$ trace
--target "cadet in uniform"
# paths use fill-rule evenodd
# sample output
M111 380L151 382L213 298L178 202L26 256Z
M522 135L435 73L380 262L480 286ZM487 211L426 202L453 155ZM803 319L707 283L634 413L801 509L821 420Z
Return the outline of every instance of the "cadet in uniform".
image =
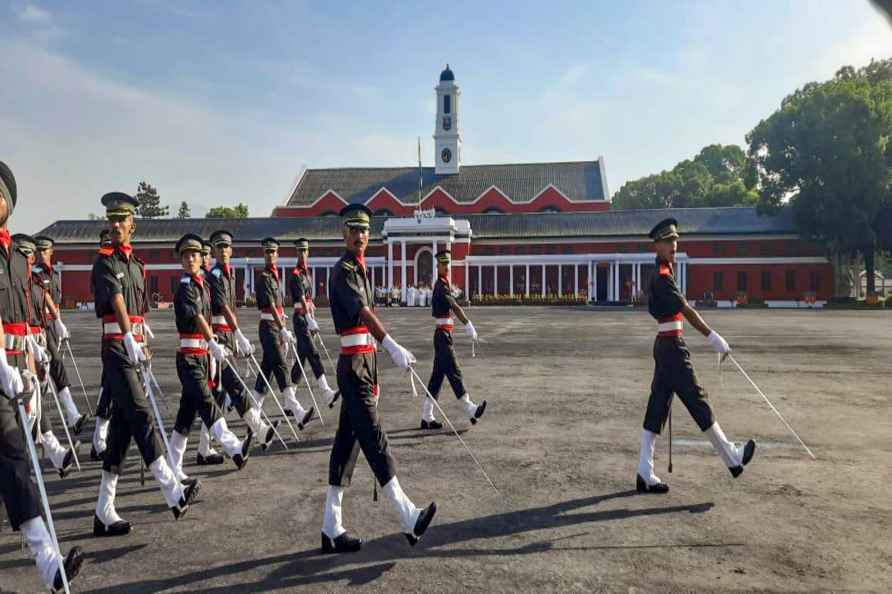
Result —
M45 586L57 591L64 586L59 568L60 554L56 549L41 514L40 497L30 475L29 455L15 405L12 400L24 391L20 370L28 369L26 338L28 333L27 284L30 270L26 258L14 250L7 225L18 198L15 179L7 164L0 162L0 317L2 321L0 357L0 490L12 529L21 531L31 554L35 558L40 577ZM83 558L81 547L72 547L64 561L65 572L70 583L79 573Z
M259 336L263 351L261 366L262 372L271 383L274 377L285 400L283 406L299 420L298 426L301 430L310 422L315 411L313 405L306 411L296 398L295 389L289 382L287 367L285 362L288 345L295 342L294 334L286 327L277 260L279 243L276 239L269 237L261 241L265 256L265 267L260 276L260 284L257 290L257 306L261 313L259 329ZM254 390L258 396L258 402L262 403L267 388L263 378L258 375Z
M39 436L35 428L35 441L42 443L44 453L61 478L65 478L73 467L75 451L62 445L53 431L48 412L55 409L55 399L49 392L49 358L45 331L46 321L43 315L43 301L45 292L40 284L36 283L31 273L34 263L36 244L34 239L26 234L16 234L12 236L13 249L27 260L28 270L26 301L29 323L29 333L28 340L29 350L34 360L41 388L39 404L35 394L32 398L31 414L38 418ZM74 447L80 446L79 441Z
M213 436L222 446L240 470L248 461L251 435L241 442L229 429L221 410L211 395L211 388L214 380L210 375L210 356L220 365L225 356L224 347L215 340L209 321L211 317L210 297L200 268L201 262L202 239L196 234L186 234L176 243L176 250L180 255L184 273L174 299L175 316L180 345L176 355L177 373L182 386L182 394L174 429L170 438L171 457L175 472L181 481L189 480L182 472L182 461L186 449L188 436L195 418L198 414Z
M410 544L414 545L426 530L436 513L436 504L432 503L425 509L417 508L403 491L396 476L395 462L390 452L387 435L381 426L377 411L379 393L376 351L372 337L386 348L397 366L406 371L415 361L414 356L390 337L372 310L372 289L365 264L365 253L372 213L365 205L351 204L342 209L343 235L347 251L335 265L329 287L330 306L336 331L340 336L341 352L338 360L337 379L341 395L341 407L329 465L329 486L325 504L321 538L323 553L355 552L361 549L362 540L352 536L345 530L342 520L342 500L344 490L350 483L360 447L382 490L398 512L402 529Z
M198 465L216 465L224 463L224 457L211 447L211 436L207 426L202 422L200 432L196 463ZM205 280L203 284L208 304L210 302L210 285L207 281L210 273L211 245L209 241L202 239L200 273ZM210 367L210 377L215 386L211 393L219 407L223 407L223 394L216 382L218 375L216 371L216 361L212 359Z
M210 237L216 261L208 276L211 296L211 324L218 341L226 348L237 356L247 356L254 352L254 347L240 328L236 313L236 273L230 266L233 237L231 233L225 230L217 230ZM243 385L236 376L236 371L224 363L222 374L222 387L239 415L258 438L264 451L268 448L275 436L275 429L280 421L273 421L273 426L267 425L262 419L259 408L253 405Z
M79 434L87 417L79 412L69 389L71 385L63 360L62 341L70 339L70 333L61 318L60 308L62 299L61 288L52 265L52 259L54 251L54 240L46 236L35 236L34 240L36 244L36 262L32 270L33 282L42 287L44 295L44 314L46 321L46 332L48 353L50 358L50 375L58 392L59 399L64 408L65 422L74 434Z
M448 378L454 394L461 403L465 413L473 425L484 414L487 403L484 399L479 406L471 401L463 383L462 372L455 355L452 334L454 324L452 313L465 325L465 333L475 342L478 338L476 330L454 298L449 278L451 255L450 250L442 250L436 254L438 277L432 293L431 306L436 325L433 342L435 351L433 368L428 387L429 392L434 398L438 398L444 378ZM439 429L443 426L434 418L434 406L429 397L423 397L422 402L421 429Z
M103 322L102 358L105 389L111 394L112 408L107 447L103 455L101 479L94 521L94 536L115 536L130 532L130 523L121 519L114 508L117 480L123 469L131 439L135 441L144 461L159 484L166 502L177 520L184 515L200 490L200 482L196 481L184 487L177 479L164 454L143 385L141 369L149 355L144 347L144 315L148 309L145 281L145 264L132 251L131 236L135 229L133 216L139 201L125 193L113 192L101 197L109 222L112 245L101 249L92 271L92 282L95 289L95 313Z
M109 422L111 414L111 399L110 392L105 389L105 369L103 365L101 375L100 390L95 413L95 422L90 455L91 460L98 461L102 459L102 453L106 448L108 432ZM99 250L106 249L111 247L110 231L105 227L100 233ZM92 284L91 278L91 293L95 295L95 288Z
M716 352L725 355L731 350L727 342L707 325L700 315L689 305L677 287L673 274L673 268L679 235L677 220L670 218L659 222L650 232L656 251L657 274L653 275L648 290L648 312L657 320L658 330L653 349L655 369L641 436L639 463L636 484L638 492L666 493L670 488L654 474L654 453L656 436L661 432L670 411L673 395L677 394L701 430L706 433L723 462L735 478L743 472L743 467L751 461L756 445L751 439L741 448L728 441L716 420L707 399L707 392L698 382L685 341L682 337L683 320L687 319L709 342Z
M301 381L301 365L306 369L307 361L312 369L318 386L326 402L332 407L339 394L329 386L320 356L312 339L312 333L319 333L319 326L315 319L315 306L312 300L312 280L308 269L309 241L303 237L293 243L297 249L297 265L292 271L289 281L290 292L293 302L293 326L296 339L296 350L300 363L296 359L291 371L291 381L298 385Z

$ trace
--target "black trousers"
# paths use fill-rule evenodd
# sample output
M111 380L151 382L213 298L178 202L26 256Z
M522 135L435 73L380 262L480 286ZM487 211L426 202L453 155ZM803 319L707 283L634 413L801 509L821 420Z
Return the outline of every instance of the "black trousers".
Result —
M108 341L103 349L102 356L105 391L109 392L112 404L107 447L103 456L103 470L117 474L122 473L131 440L135 442L145 464L149 466L162 455L163 450L151 407L144 389L141 377L141 371L129 361L123 345L120 341Z
M259 331L260 342L263 349L263 355L260 368L271 383L274 375L280 391L290 386L285 358L285 351L280 341L278 332L274 325L261 320ZM261 394L265 394L267 389L262 377L258 376L255 385L255 390Z
M655 341L653 351L655 367L651 390L643 426L647 430L657 434L661 433L669 413L673 395L677 394L701 430L704 431L715 423L713 412L708 402L708 393L699 383L690 360L690 354L682 337L657 337Z
M448 379L456 398L461 398L466 392L463 382L462 371L456 359L451 332L440 329L436 329L433 340L435 353L433 369L428 385L428 389L433 396L438 398L444 377Z
M15 402L8 400L5 395L0 395L0 490L12 530L18 530L21 524L41 515L39 494L30 476L31 464L22 428L19 422ZM9 356L10 364L16 366L15 357ZM20 362L24 366L24 359Z
M110 421L111 411L111 392L107 385L106 376L106 369L104 365L103 366L101 374L100 390L100 394L96 409L96 416Z
M176 356L177 373L182 386L181 398L176 418L174 429L182 435L188 435L196 416L200 416L205 425L209 428L222 417L222 411L213 397L208 381L209 377L209 364L207 355L189 355L178 352Z
M50 359L50 375L57 389L61 391L64 388L72 386L62 359L61 342L52 324L50 324L46 330L48 348Z
M396 475L395 462L390 452L387 434L382 428L377 409L377 373L375 352L350 356L341 354L338 361L337 378L342 400L338 424L330 457L329 470L329 485L345 487L350 485L358 454L361 449L379 484L384 486Z
M301 364L305 367L308 360L316 379L324 374L324 368L319 353L305 324L298 322L295 314L294 327L294 331L297 342L296 348L298 357ZM302 382L301 368L296 360L291 370L291 381L296 384Z

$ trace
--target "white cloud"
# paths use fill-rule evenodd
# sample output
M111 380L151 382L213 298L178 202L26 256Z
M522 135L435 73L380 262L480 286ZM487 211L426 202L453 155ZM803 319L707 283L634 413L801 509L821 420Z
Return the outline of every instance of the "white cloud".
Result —
M47 10L41 8L36 5L29 2L24 5L18 13L18 17L20 21L28 23L44 24L49 22L52 17L51 13Z

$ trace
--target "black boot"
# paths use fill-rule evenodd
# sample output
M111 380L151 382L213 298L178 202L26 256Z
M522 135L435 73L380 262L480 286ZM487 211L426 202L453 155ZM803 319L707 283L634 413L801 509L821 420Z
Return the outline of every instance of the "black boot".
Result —
M184 495L177 506L170 508L176 520L178 520L186 514L190 505L195 501L200 491L201 483L198 479L192 485L184 485Z
M71 434L76 436L80 433L83 427L84 423L88 420L86 415L81 415L74 425L69 428Z
M76 441L73 448L68 449L63 460L61 468L57 469L60 478L64 479L69 474L74 463L74 457L80 446L80 442Z
M636 477L636 488L637 492L641 493L664 494L669 492L669 485L661 482L649 486L639 473Z
M102 461L104 451L102 452L97 452L94 444L91 448L90 457L91 461Z
M754 454L756 445L753 440L749 440L745 445L741 463L741 465L728 468L734 478L736 478L742 474L745 466L750 462Z
M439 422L435 420L430 421L422 420L420 426L420 430L433 430L442 429L443 425Z
M82 549L78 546L74 546L68 553L64 562L65 575L69 584L76 578L80 571L84 559ZM61 572L57 570L53 584L53 592L60 592L64 591L64 585Z
M218 453L209 454L208 456L204 456L198 452L196 462L198 466L205 465L219 465L224 463L224 456Z
M94 513L94 520L93 535L97 537L109 537L122 536L128 534L131 530L131 525L129 521L121 520L110 525L105 525Z
M305 414L302 420L298 424L299 430L303 430L306 425L312 420L315 412L315 407L311 405Z
M436 513L437 509L436 503L432 502L429 506L422 511L417 519L412 533L404 533L410 545L415 546L429 526Z
M333 408L335 404L340 398L340 390L337 390L328 405L329 408Z
M250 430L243 441L243 445L240 453L233 456L233 461L240 471L246 464L250 456L250 448L253 438L253 433Z
M472 424L476 424L479 418L483 416L487 405L487 401L483 400L478 406L470 420Z
M276 431L281 421L279 420L274 420L270 426L267 431L262 444L261 445L262 451L266 452L269 448L276 435Z
M354 537L346 532L333 539L329 537L324 533L321 533L322 545L322 554L347 553L360 552L363 542L361 538Z

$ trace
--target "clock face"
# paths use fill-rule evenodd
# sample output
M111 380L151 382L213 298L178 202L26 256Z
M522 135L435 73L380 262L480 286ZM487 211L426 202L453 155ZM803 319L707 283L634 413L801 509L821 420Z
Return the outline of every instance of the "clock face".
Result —
M449 148L444 148L441 153L441 158L444 163L448 163L451 161L452 155L452 154Z

